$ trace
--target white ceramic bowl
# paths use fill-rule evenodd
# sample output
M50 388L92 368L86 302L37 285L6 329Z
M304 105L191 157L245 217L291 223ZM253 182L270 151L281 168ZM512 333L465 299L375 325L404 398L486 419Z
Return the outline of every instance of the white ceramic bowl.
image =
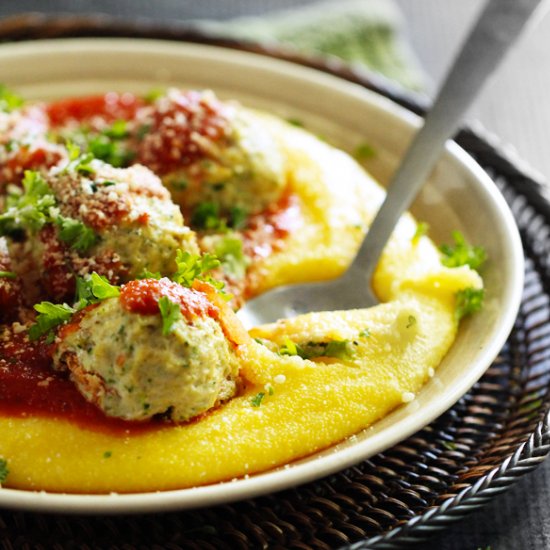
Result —
M504 200L486 173L456 144L450 142L439 164L414 205L413 212L430 226L430 235L437 241L450 243L450 232L458 228L469 241L486 247L489 259L483 273L486 287L486 300L483 310L462 324L456 342L432 379L413 402L397 410L369 429L327 450L279 469L232 482L176 491L119 495L72 495L0 489L0 506L34 510L92 513L159 511L212 505L275 491L316 479L354 464L389 447L420 429L453 405L481 376L498 354L511 329L519 306L523 282L523 253L515 222ZM214 89L222 98L235 98L248 105L302 120L308 129L327 137L333 143L350 151L364 141L376 147L377 155L370 163L371 172L383 183L387 180L419 122L417 117L387 100L358 86L317 71L263 56L207 46L129 39L87 39L35 42L0 46L0 73L2 81L28 99L46 99L102 92L111 90L141 92L170 85Z

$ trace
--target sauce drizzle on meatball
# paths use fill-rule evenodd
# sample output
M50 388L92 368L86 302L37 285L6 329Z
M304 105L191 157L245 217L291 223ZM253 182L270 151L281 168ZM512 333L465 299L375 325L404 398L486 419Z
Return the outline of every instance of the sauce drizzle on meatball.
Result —
M128 311L145 315L157 314L159 310L158 300L162 297L167 297L171 301L180 305L180 310L187 320L191 320L195 317L203 317L207 316L217 319L220 311L207 297L204 293L190 288L184 287L166 278L159 279L152 279L134 280L122 286L120 297L121 305Z

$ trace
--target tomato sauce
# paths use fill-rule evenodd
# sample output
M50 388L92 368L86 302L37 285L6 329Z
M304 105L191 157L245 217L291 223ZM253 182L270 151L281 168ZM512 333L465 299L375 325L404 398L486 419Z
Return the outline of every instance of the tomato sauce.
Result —
M290 193L285 193L276 204L262 212L251 217L243 234L243 247L245 254L253 259L265 258L282 247L284 239L292 233L299 230L303 222L298 198Z
M229 131L229 124L227 106L206 94L196 91L177 92L173 90L168 97L163 99L163 106L144 111L140 120L146 130L138 145L137 161L152 169L158 175L165 175L184 166L188 166L204 158L203 148L197 146L197 136L213 145L225 139Z
M38 416L47 416L67 419L81 426L99 430L120 433L135 432L162 426L162 422L152 421L143 423L127 421L108 417L99 409L84 399L70 379L68 373L55 371L52 366L51 352L52 346L45 343L44 339L29 343L25 331L18 333L6 326L5 331L0 339L0 415L17 417ZM55 101L44 106L51 125L57 127L73 122L82 123L98 118L104 123L111 123L117 120L131 120L145 101L131 94L108 93L96 96ZM74 292L74 279L59 271L58 266L50 265L48 271L56 294L62 294L65 299L70 291ZM36 168L41 151L37 151L34 156L29 158L24 168Z
M25 331L16 331L13 327L5 326L0 329L0 415L18 417L45 416L67 419L85 428L120 433L127 433L159 428L164 425L162 421L133 422L109 417L82 396L70 379L69 372L54 371L51 358L52 347L42 338L36 342L29 342ZM236 345L243 343L250 337L226 305L218 302L219 298L208 284L196 280L192 288L184 288L167 279L148 279L129 282L121 288L121 304L128 310L146 315L159 313L158 300L164 296L179 304L184 317L207 316L218 319L228 339ZM68 124L88 124L100 127L118 120L133 120L139 109L147 105L144 100L131 94L108 93L103 95L55 101L43 106L52 127L58 128ZM277 204L263 212L251 217L242 233L245 253L253 259L265 257L281 248L285 237L300 228L302 222L298 200L294 195L286 194ZM202 97L188 96L174 106L174 112L183 114L192 122L193 130L217 140L223 139L226 129L223 109L219 104L203 101ZM52 250L52 260L47 265L51 295L67 301L74 293L74 277L58 264L67 250ZM158 164L170 163L155 149L154 161ZM105 263L105 270L95 268L98 272L108 271L113 261L108 258L98 258ZM46 249L52 244L46 230L41 236ZM60 334L78 324L78 317L63 328ZM198 105L204 117L194 118L193 108ZM161 126L166 121L154 119L152 127ZM34 156L28 160L32 168L39 156ZM139 222L147 223L147 214ZM4 297L0 305L8 303Z
M68 247L57 238L57 231L52 225L47 225L40 230L39 235L40 240L43 246L43 256L44 274L42 278L42 282L47 292L48 296L52 296L56 302L67 300L74 296L76 283L74 275L70 270L66 262L66 257L68 253Z
M56 371L51 366L51 346L41 340L34 343L27 340L25 332L18 333L8 330L0 342L0 415L16 417L41 416L57 417L69 420L81 426L109 432L122 433L141 431L160 426L160 422L146 423L130 422L105 416L102 411L84 399L70 379L68 373Z
M64 125L71 121L75 121L79 123L87 122L94 118L102 118L106 123L111 123L117 120L129 120L135 117L137 110L145 104L144 100L130 93L126 93L120 94L112 92L106 94L81 98L65 99L54 101L46 105L46 109L51 125L55 127Z
M204 293L193 289L184 287L166 278L159 279L150 279L134 280L122 286L120 297L120 304L128 311L144 315L159 314L159 299L166 296L171 302L179 304L181 313L185 318L190 320L194 317L202 317L209 316L217 319L219 312L218 308L212 304Z
M0 168L0 189L10 183L21 184L26 170L40 170L50 168L59 163L63 158L62 154L53 146L42 143L31 147L27 145L21 146L15 154L10 154Z

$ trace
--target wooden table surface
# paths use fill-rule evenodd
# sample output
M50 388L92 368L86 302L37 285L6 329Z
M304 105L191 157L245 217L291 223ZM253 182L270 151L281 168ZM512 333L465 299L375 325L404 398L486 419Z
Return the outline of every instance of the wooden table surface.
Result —
M480 123L517 154L540 179L550 179L550 40L550 14L541 17L536 27L523 38L487 87L471 111L469 119ZM537 471L522 478L514 487L494 501L421 546L424 550L544 550L550 548L550 461L546 461ZM163 0L152 2L145 0L56 0L1 0L0 17L28 11L84 13L101 12L125 17L136 16L153 17L159 20L202 18L222 19L244 14L262 14L278 9L312 3L312 0L186 0ZM442 78L468 26L482 5L480 0L394 0L403 13L409 41L426 73L428 93L433 93Z

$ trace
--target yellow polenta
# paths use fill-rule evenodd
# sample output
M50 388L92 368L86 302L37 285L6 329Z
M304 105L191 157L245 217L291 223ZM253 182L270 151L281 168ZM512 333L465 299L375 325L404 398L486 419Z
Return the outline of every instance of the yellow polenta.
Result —
M240 349L241 372L248 385L245 392L196 422L123 436L81 428L66 420L38 417L0 418L0 455L8 461L10 472L6 486L27 489L88 493L150 491L183 488L222 481L273 468L332 445L382 418L421 388L452 344L457 330L454 296L459 289L482 286L478 274L466 267L449 269L441 265L437 249L427 238L413 239L417 225L408 215L402 219L376 273L375 288L385 303L369 310L317 313L254 329L250 339ZM290 183L303 202L304 225L289 238L288 247L256 266L256 282L258 291L286 282L334 277L342 271L353 256L364 231L383 197L379 186L346 155L298 129L285 129L283 140L290 159ZM353 340L354 354L344 359L325 358L312 361L269 351L288 342L319 342L328 340ZM256 396L264 394L259 406Z

